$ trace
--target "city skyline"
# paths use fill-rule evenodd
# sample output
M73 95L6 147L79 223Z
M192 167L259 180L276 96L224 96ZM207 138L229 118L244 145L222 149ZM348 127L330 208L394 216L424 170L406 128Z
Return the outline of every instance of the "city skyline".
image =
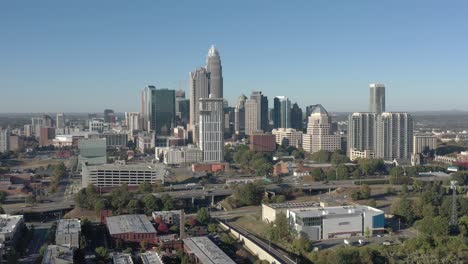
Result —
M368 87L370 83L383 83L387 88L387 111L468 110L462 96L453 96L465 90L468 55L463 47L468 44L467 33L462 22L468 7L463 1L450 5L424 2L424 6L399 1L384 5L365 3L343 3L339 4L307 3L302 6L281 4L267 5L262 1L245 5L229 3L220 6L209 5L220 14L231 10L242 11L243 21L234 16L227 16L205 29L194 30L189 24L194 15L190 12L199 8L193 2L182 6L168 4L112 5L104 3L62 5L51 0L38 4L3 3L0 9L0 28L7 36L0 51L0 85L3 95L0 99L0 112L101 112L105 107L120 112L130 112L139 110L139 98L135 94L145 85L154 85L159 88L182 89L189 93L187 73L205 62L207 48L213 44L222 52L223 62L224 95L232 107L240 95L260 91L270 98L284 94L303 108L307 105L320 103L332 112L367 111ZM273 19L282 14L296 14L284 17L290 22L285 23ZM210 22L210 17L200 16L200 23ZM169 16L174 16L169 25L163 21ZM63 100L62 96L70 96L74 101ZM424 94L424 100L412 100ZM87 15L85 20L80 17L82 12ZM255 16L261 10L265 10L261 16Z

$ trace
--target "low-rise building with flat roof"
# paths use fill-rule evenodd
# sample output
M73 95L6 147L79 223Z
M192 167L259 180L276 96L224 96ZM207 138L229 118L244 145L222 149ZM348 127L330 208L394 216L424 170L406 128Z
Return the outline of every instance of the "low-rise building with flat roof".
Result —
M160 223L158 222L163 222L163 223L172 225L174 224L178 225L180 222L181 210L174 210L170 211L156 211L152 212L152 216L155 222Z
M132 259L131 254L118 253L114 253L112 257L113 259L113 264L132 264L134 263Z
M43 257L42 262L42 264L70 264L74 263L73 260L74 253L72 248L62 245L48 245Z
M57 225L55 239L57 245L64 245L68 246L72 248L79 248L80 244L81 224L80 219L60 219Z
M198 163L203 161L203 153L201 149L193 145L187 145L189 146L177 147L155 147L155 159L167 165L174 165L187 164Z
M203 236L204 237L194 237L183 239L184 245L184 251L188 254L190 258L194 263L209 264L235 264L235 262L214 243L207 237Z
M138 242L145 241L151 244L156 244L157 238L157 231L151 223L146 215L122 215L120 216L106 217L106 223L110 236L116 239L121 239L128 242Z
M278 214L282 213L286 215L287 210L290 209L307 208L316 207L320 206L319 203L313 202L287 202L285 203L280 203L262 204L262 220L266 222L271 223L275 221Z
M84 188L91 184L97 187L116 187L126 183L129 186L137 186L145 182L152 184L159 182L164 183L164 177L166 173L164 164L142 163L144 164L107 164L91 166L83 165L82 170L82 187Z
M295 230L300 235L305 233L311 241L315 241L336 238L345 238L357 236L364 236L366 229L371 234L384 232L384 211L368 206L338 206L336 207L320 207L297 209L288 209L286 215L289 220L290 228Z
M143 264L163 264L163 262L160 256L156 252L152 251L146 251L145 253L141 253L140 256L142 263Z
M14 215L2 214L0 217L0 258L7 251L11 248L15 248L17 243L20 238L20 234L24 223L24 219L23 215Z

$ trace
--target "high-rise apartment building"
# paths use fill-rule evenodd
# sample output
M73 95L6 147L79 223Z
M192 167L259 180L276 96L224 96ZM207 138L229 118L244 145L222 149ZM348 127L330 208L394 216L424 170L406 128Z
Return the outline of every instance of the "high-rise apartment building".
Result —
M63 113L57 113L56 116L56 128L63 129L65 126L65 117Z
M128 129L130 132L132 136L135 130L136 131L140 130L140 122L141 118L140 117L140 113L136 112L130 112L126 114L127 121L126 119L126 121L128 128Z
M386 108L385 99L385 86L382 84L370 84L370 112L378 114L378 115L384 112L385 112L385 106Z
M201 98L199 101L199 110L200 114L199 119L199 146L203 153L203 160L206 162L220 162L224 160L224 128L223 121L224 117L223 104L223 99L210 97L211 98Z
M289 99L287 97L283 96L276 96L274 99L273 120L273 127L276 128L290 128L291 126L291 103Z
M10 133L9 129L5 129L5 130L0 129L0 153L5 153L9 151L10 150L9 147L10 143L9 142L10 137Z
M335 135L331 133L331 118L327 112L322 105L317 105L310 115L308 119L307 132L303 137L303 146L304 150L309 152L314 153L321 150L329 151L333 151L341 149L341 139L339 135Z
M376 157L391 161L395 159L410 159L413 148L413 119L411 115L403 112L399 113L393 112L385 112L377 116L376 129Z
M357 112L350 115L348 119L348 137L347 144L348 150L347 152L349 156L356 151L361 151L359 152L368 151L371 153L375 151L376 137L376 114L367 112Z
M210 94L212 94L213 98L223 98L223 85L222 68L220 56L218 51L213 44L209 50L207 58L206 69L209 73L210 79Z

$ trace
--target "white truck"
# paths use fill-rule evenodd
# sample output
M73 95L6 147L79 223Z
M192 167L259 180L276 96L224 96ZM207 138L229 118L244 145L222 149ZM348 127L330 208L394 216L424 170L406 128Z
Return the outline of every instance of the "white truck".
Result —
M366 243L363 239L359 239L358 241L359 245L365 245Z

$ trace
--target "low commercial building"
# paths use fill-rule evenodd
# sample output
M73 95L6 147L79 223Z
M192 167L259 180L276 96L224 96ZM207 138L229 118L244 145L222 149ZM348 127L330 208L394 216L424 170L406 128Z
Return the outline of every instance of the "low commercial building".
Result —
M152 251L148 251L144 253L141 253L140 255L140 259L141 257L142 264L163 264L163 262L160 256L156 252Z
M281 213L285 215L288 209L295 209L308 208L321 206L318 203L314 202L305 202L295 203L287 202L285 203L280 203L262 204L262 221L264 221L268 223L272 223L276 220L276 216Z
M195 163L197 164L192 164L192 172L223 172L229 169L229 164L227 163Z
M24 217L21 215L14 215L2 214L0 217L0 253L1 257L10 249L16 247L17 243L20 238L22 229L24 225Z
M315 241L336 238L345 238L357 236L364 236L367 231L369 234L384 233L384 211L368 206L339 206L337 207L321 207L297 209L288 209L286 215L289 220L290 228L295 230L300 235L304 232L311 241Z
M421 134L417 135L413 135L413 154L419 154L423 152L426 148L430 150L432 150L436 149L437 145L437 137L433 135L428 135Z
M169 165L176 165L187 164L198 163L203 161L203 154L202 150L197 147L193 145L182 147L155 147L155 154L156 160L164 162L164 164Z
M293 147L300 148L302 145L303 132L290 128L277 128L279 129L274 129L273 128L272 133L276 138L276 142L278 145L282 145L286 147L291 146L295 146Z
M274 152L276 149L276 135L272 134L260 133L259 134L255 134L251 135L249 139L250 142L249 146L251 151L260 152Z
M101 137L106 139L106 142L107 148L117 148L126 147L128 142L128 134L124 133L104 133Z
M67 246L71 248L79 248L80 244L81 224L80 219L60 219L57 225L55 239L57 245L62 245Z
M375 157L375 152L372 150L365 150L361 151L356 149L350 149L349 152L349 157L351 161L353 161L360 158L361 159L374 159Z
M152 216L154 220L156 223L160 223L162 222L166 224L172 225L174 224L178 225L180 223L181 211L179 210L173 210L171 211L158 211L152 212Z
M144 163L142 164L107 164L92 166L83 165L82 170L82 185L84 188L91 184L97 187L116 187L126 183L129 186L137 186L142 183L146 182L151 184L160 183L164 183L164 178L167 172L163 164Z
M69 147L73 146L74 140L73 141L73 136L68 134L69 135L56 135L54 139L52 141L52 145L57 148L68 147Z
M70 264L74 263L73 259L74 255L74 252L72 248L62 245L49 245L46 250L45 252L42 260L42 264Z
M221 264L219 263L228 264L235 264L235 262L214 243L207 237L203 236L204 237L194 237L183 239L184 245L184 251L188 254L190 258L193 263L210 264Z
M131 254L118 253L114 253L112 257L113 259L113 264L132 264L134 263L132 258L131 255Z
M115 239L120 239L126 242L131 242L140 243L142 240L150 244L156 244L157 238L157 232L156 230L149 220L146 215L122 215L120 216L106 217L106 223L110 236Z

